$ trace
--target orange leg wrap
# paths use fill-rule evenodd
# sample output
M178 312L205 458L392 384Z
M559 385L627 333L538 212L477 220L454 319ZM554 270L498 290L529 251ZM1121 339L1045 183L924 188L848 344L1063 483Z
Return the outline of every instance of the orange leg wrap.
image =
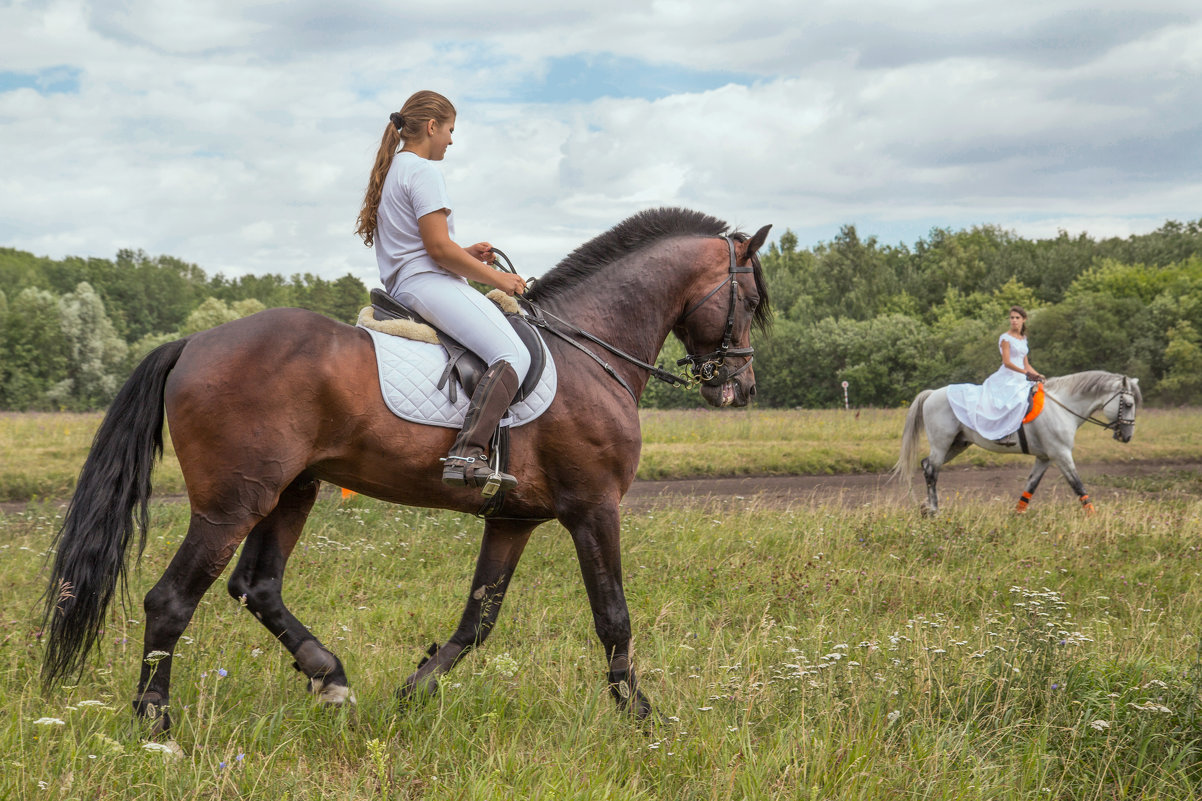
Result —
M1027 512L1028 505L1032 497L1031 493L1024 491L1021 496L1017 504L1015 511L1019 513Z
M1091 516L1096 511L1088 495L1082 495L1079 499L1086 514Z

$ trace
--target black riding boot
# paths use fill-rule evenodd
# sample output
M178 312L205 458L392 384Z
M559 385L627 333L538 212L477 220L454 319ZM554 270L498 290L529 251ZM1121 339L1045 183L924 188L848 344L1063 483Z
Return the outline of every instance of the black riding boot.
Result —
M492 477L499 482L499 489L511 490L517 485L516 478L506 473L494 472L487 462L485 452L489 441L520 387L516 372L507 361L499 361L489 367L482 377L473 394L465 418L464 425L444 462L442 481L453 486L486 486Z

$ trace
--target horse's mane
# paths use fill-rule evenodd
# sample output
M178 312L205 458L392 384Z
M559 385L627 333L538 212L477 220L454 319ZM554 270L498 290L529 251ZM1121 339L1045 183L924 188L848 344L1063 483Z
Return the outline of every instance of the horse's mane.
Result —
M534 282L525 297L535 302L552 297L586 280L617 260L666 238L681 236L731 236L740 241L749 238L743 232L731 232L728 223L703 213L683 208L663 207L638 212L573 250L553 268ZM758 257L753 257L755 279L762 300L755 314L755 323L763 329L769 322L768 298Z
M1051 377L1046 380L1045 385L1048 390L1060 392L1071 395L1100 395L1119 390L1124 376L1100 370L1091 370L1061 376ZM1142 404L1142 394L1137 383L1132 382L1131 386L1137 404Z

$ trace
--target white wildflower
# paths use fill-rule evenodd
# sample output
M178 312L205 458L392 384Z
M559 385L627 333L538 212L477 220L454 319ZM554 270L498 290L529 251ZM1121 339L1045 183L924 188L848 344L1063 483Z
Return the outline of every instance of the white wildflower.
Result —
M886 717L887 725L891 725L895 722L900 718L901 714L899 710L893 710L888 713Z
M171 655L169 652L159 650L155 650L147 654L144 659L146 664L154 665Z
M1089 723L1090 727L1098 731L1102 731L1110 728L1110 723L1107 721L1098 719Z
M34 725L65 725L65 721L57 718L49 717L43 717L34 721Z
M494 670L500 675L506 678L511 678L516 675L519 668L519 664L508 652L504 652L491 660L491 664Z

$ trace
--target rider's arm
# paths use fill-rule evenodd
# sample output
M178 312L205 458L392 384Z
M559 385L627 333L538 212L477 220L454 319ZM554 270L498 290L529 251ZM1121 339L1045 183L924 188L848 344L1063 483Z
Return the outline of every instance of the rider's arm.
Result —
M419 232L425 249L430 256L439 266L465 278L495 287L509 294L524 293L526 284L520 276L493 269L480 260L492 251L486 242L472 246L473 254L450 239L447 223L447 213L444 208L421 216L418 221Z

